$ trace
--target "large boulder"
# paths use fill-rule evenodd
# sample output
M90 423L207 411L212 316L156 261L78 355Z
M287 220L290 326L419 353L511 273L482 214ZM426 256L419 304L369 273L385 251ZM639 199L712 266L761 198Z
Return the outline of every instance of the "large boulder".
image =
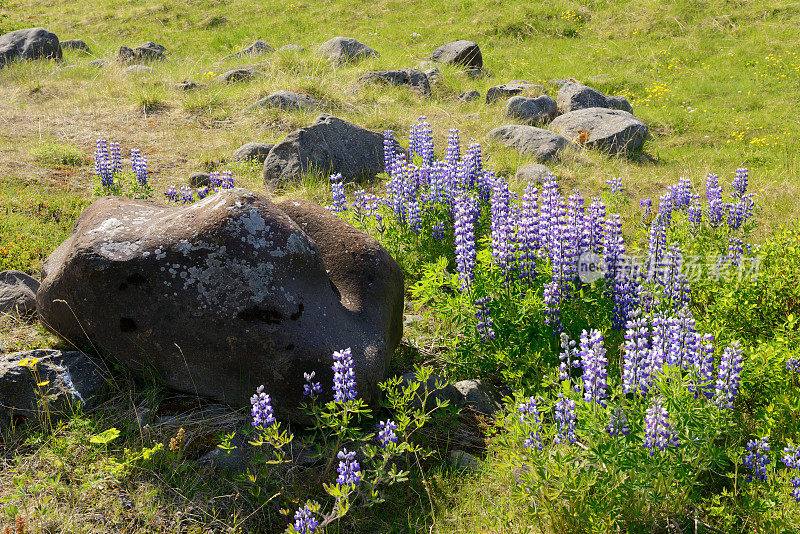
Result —
M503 125L492 130L487 134L487 138L500 143L506 146L513 147L523 155L534 156L541 162L545 162L558 159L561 151L566 148L575 146L567 138L551 131L527 125Z
M106 373L100 362L93 360L81 352L73 351L45 350L36 350L0 355L0 425L5 425L12 421L16 423L22 420L33 421L43 419L45 407L40 404L46 398L47 407L51 420L74 410L79 404L91 406L92 400L104 384Z
M474 42L466 40L459 40L442 45L431 53L430 59L437 62L447 63L466 67L472 69L481 69L483 65L482 55L478 45Z
M583 145L603 149L613 154L628 153L636 150L641 147L648 134L648 127L628 112L604 108L587 108L567 113L556 118L550 125L551 129L571 139L582 138Z
M407 68L395 70L368 72L360 77L357 83L360 85L377 82L398 86L407 86L411 89L421 94L426 95L430 94L430 84L427 75L419 69Z
M43 58L62 60L62 52L58 37L53 33L43 28L31 28L12 31L0 36L0 69L12 62L24 60L33 60Z
M274 51L265 41L259 39L249 46L238 52L229 55L223 58L223 61L227 60L236 59L247 56L255 56L268 54Z
M563 114L581 109L594 108L605 108L618 109L632 113L632 108L629 102L623 97L619 96L609 97L597 90L571 80L561 86L558 92L556 100L558 105L558 111Z
M355 180L365 178L370 179L384 170L382 134L365 129L349 122L328 114L321 114L311 125L292 132L286 138L275 145L264 162L263 175L265 182L280 181L291 179L312 171L330 174L341 173L344 178Z
M5 314L18 314L22 315L36 311L36 292L39 286L39 282L30 276L20 271L13 270L0 272L0 315Z
M290 111L299 110L313 110L321 104L317 99L304 94L283 90L278 90L263 98L256 102L252 107L264 107L277 108Z
M545 95L534 98L529 98L522 96L515 96L510 98L506 104L506 115L511 118L518 120L526 124L533 125L543 124L549 122L555 118L557 114L557 107L556 102L552 97Z
M278 204L259 194L240 188L222 191L188 206L166 206L154 202L107 197L97 200L82 213L71 236L46 259L37 300L39 314L46 327L77 344L87 336L94 346L138 375L156 377L163 383L179 391L207 397L238 406L247 405L256 388L263 383L279 416L298 420L305 374L313 371L325 387L322 394L330 399L332 352L351 346L359 395L372 404L379 398L378 383L386 377L390 360L402 333L403 281L400 267L376 241L317 205L299 200L286 200Z
M362 60L368 57L379 57L378 52L353 38L341 37L335 37L319 46L318 52L332 61L339 63L345 63Z

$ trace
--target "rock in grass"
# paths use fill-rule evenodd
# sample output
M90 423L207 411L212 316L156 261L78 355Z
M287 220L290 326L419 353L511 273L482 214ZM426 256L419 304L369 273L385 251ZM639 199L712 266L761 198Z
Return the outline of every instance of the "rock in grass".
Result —
M441 73L437 66L424 71L424 73L427 78L430 85L433 85L438 82L441 77Z
M89 62L88 65L91 66L98 68L103 68L107 65L107 61L104 59L96 59Z
M249 46L238 52L229 55L223 58L223 61L227 60L236 59L247 56L256 56L268 54L274 52L274 49L268 45L265 41L259 39Z
M553 174L549 168L542 164L535 164L522 165L517 171L515 175L515 181L525 183L541 184L544 183L547 177Z
M574 81L570 80L559 88L557 96L557 101L559 113L567 113L581 109L592 108L605 108L618 109L632 113L632 108L628 101L623 97L619 96L613 97L609 97L597 90Z
M22 315L34 312L36 309L36 292L39 287L39 282L30 276L20 271L12 270L0 272L0 315L5 314L17 314Z
M195 172L189 175L189 180L190 186L194 188L198 188L208 186L210 185L210 174L203 172Z
M58 37L53 33L43 28L30 28L13 31L0 36L0 69L15 61L32 60L44 58L62 60L62 52Z
M430 57L432 61L446 63L466 67L470 69L481 69L483 64L481 51L478 45L474 42L466 40L459 40L442 45L433 51Z
M319 46L318 52L332 61L338 63L347 63L362 60L369 57L379 57L379 53L370 47L360 42L353 38L341 37L335 37Z
M469 102L480 99L481 94L476 90L472 90L461 93L458 97L458 99L465 102Z
M648 127L628 112L624 111L604 108L587 108L567 113L556 118L550 125L552 130L574 140L579 140L586 146L602 149L612 154L625 154L639 149L648 135Z
M346 180L371 179L384 170L383 153L383 134L371 131L331 115L321 114L311 125L290 133L286 138L275 145L264 162L263 175L265 182L292 180L310 172L318 172L327 177L333 173L341 173ZM396 144L396 151L403 150Z
M239 406L248 406L251 394L263 383L278 416L298 419L305 373L313 371L322 384L332 384L332 352L351 347L359 396L373 404L379 397L378 383L386 378L389 364L402 332L403 280L401 269L377 241L317 205L297 199L275 203L263 195L239 188L221 191L187 206L167 206L155 202L107 197L98 199L81 214L71 236L45 261L43 282L37 294L37 307L43 324L74 343L82 343L86 334L94 345L139 376L155 377L169 388Z
M228 71L218 76L214 79L215 83L222 84L226 83L228 84L251 80L259 76L259 72L249 68L236 68Z
M130 65L123 70L123 73L127 75L138 75L151 73L153 71L152 67L144 65Z
M412 400L412 407L416 409L423 409L427 411L433 410L437 405L437 399L441 402L447 401L450 407L461 407L463 400L463 395L450 383L446 380L436 375L431 375L424 383L420 383L416 390L414 398ZM414 371L405 373L401 377L401 388L405 388L411 383L418 381Z
M303 52L305 49L301 46L297 44L288 44L280 47L280 48L276 51L280 53L293 52Z
M510 98L506 104L506 115L511 118L518 120L529 125L537 125L549 122L555 118L557 114L557 105L554 99L547 95L543 95L535 98L529 98L521 96L515 96Z
M268 96L256 102L252 107L269 107L292 111L297 110L312 110L319 106L320 102L314 98L303 94L297 93L290 91L280 90L274 92Z
M126 46L121 46L117 53L117 58L120 63L143 63L149 61L164 60L166 56L166 47L149 41L135 48L131 48Z
M487 134L487 138L516 149L522 154L536 157L539 161L544 162L558 159L561 151L566 148L575 146L567 138L551 131L527 125L504 125L492 130Z
M82 40L78 39L60 40L60 46L62 50L71 50L89 53L91 52L89 47L87 43Z
M476 456L461 450L455 449L450 452L449 459L452 466L458 469L474 472L479 469L479 462Z
M53 420L70 413L79 403L91 405L93 399L105 383L102 364L77 351L39 350L29 351L0 355L0 424L7 424L12 421L17 422L21 420L32 421L41 420L42 410L40 403L43 394L47 397L47 405ZM32 369L29 365L34 359L37 360Z
M524 80L514 80L501 85L491 87L487 90L486 99L486 104L491 104L496 101L525 93L543 93L544 89L542 86L530 83Z
M275 145L271 143L261 143L251 142L240 147L234 151L231 157L231 161L236 162L241 162L251 160L255 160L262 164L273 147Z
M183 80L185 81L180 82L175 85L175 89L181 91L191 91L196 89L200 87L200 85L193 81Z
M408 68L404 69L383 71L375 71L367 73L361 76L356 84L363 85L376 82L398 86L406 86L415 91L423 95L429 95L431 90L429 81L427 75L418 69Z
M460 406L468 408L477 413L483 415L490 416L501 409L502 405L499 401L499 396L494 388L488 384L480 380L462 380L453 385L459 392L463 398L459 403Z

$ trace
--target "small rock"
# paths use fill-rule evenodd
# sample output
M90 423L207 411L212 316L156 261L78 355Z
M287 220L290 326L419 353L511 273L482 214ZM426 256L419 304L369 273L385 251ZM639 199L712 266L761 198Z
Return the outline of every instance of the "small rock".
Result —
M437 398L441 401L448 401L450 407L458 407L464 398L459 391L451 384L444 379L435 375L431 375L426 382L419 385L415 393L412 403L413 408L418 409L423 409L423 400L426 396L427 391L427 400L424 407L425 411L433 410L437 405ZM411 383L417 381L416 375L414 371L405 373L401 377L401 387L406 387ZM437 388L437 384L442 385L442 388Z
M424 71L424 73L428 80L429 84L433 85L434 83L438 82L441 77L441 72L437 67L433 67Z
M368 57L379 57L378 52L366 45L352 38L342 37L335 37L319 46L318 51L330 60L339 63L345 63L362 60Z
M557 95L557 99L559 113L563 114L582 109L593 108L605 108L618 109L632 113L632 108L629 102L622 96L609 97L597 90L574 81L569 81L560 88Z
M460 403L461 406L470 408L475 412L489 417L502 408L495 390L488 384L480 380L462 380L453 385L461 394L464 397Z
M90 53L90 49L88 45L83 40L77 39L72 39L68 40L64 40L60 41L60 45L62 50L75 50L87 53Z
M126 67L122 72L127 75L136 75L145 74L149 73L153 71L152 67L144 65L133 65Z
M466 40L459 40L442 45L433 52L430 57L432 61L462 66L473 69L482 69L483 64L481 52L478 45L474 42Z
M229 55L223 58L223 61L240 58L246 56L255 56L268 54L274 52L273 48L268 45L265 41L258 39L253 44L238 52Z
M238 68L226 72L220 75L215 78L215 83L234 83L244 81L248 81L260 75L260 73L254 70L247 68Z
M633 113L632 106L626 98L622 96L609 96L608 99L609 108L625 111L629 113Z
M557 105L554 99L547 95L543 95L535 98L529 98L521 96L515 96L510 98L506 104L506 115L510 117L521 121L526 124L533 125L543 124L549 122L555 118L557 114Z
M98 68L103 68L107 65L107 61L104 59L95 59L88 63L89 66L92 66Z
M536 93L544 93L544 89L541 85L532 84L523 80L516 80L500 85L491 87L487 90L486 99L486 104L491 104L496 101L525 93L531 94Z
M455 468L473 472L478 471L479 466L479 462L478 458L471 454L461 450L455 449L450 452L449 458L451 465Z
M255 103L252 107L273 107L291 111L296 110L313 110L319 106L320 102L314 98L303 94L283 90L279 90L262 99Z
M301 46L297 44L288 44L280 47L280 48L276 51L280 53L291 52L302 52L306 50Z
M247 469L251 454L251 447L246 436L240 432L236 432L230 444L234 448L227 450L216 447L197 460L200 465L206 465L227 472L235 474L244 473Z
M62 52L57 35L42 28L30 28L13 31L0 36L0 68L5 68L10 62L45 58L62 60Z
M415 69L398 69L400 70L378 71L370 72L365 74L360 77L357 83L361 85L378 81L389 84L399 86L407 86L413 90L423 95L430 95L430 85L426 74L419 70Z
M256 160L260 163L263 163L272 148L275 145L271 143L261 143L251 142L240 147L234 151L231 157L231 161L236 162L240 162L250 160Z
M545 162L558 159L560 153L563 149L574 146L567 138L551 131L527 125L504 125L492 130L487 134L487 138L515 148L523 155L535 156L541 162Z
M525 183L543 184L548 176L553 175L549 168L541 164L535 163L522 166L517 171L515 175L515 181Z
M465 102L470 102L479 99L481 95L477 90L472 90L461 93L457 98Z
M40 285L37 280L20 271L12 270L0 272L0 315L7 314L17 314L22 315L31 313L36 311L36 293Z
M208 173L200 172L193 172L189 177L189 182L192 188L196 188L205 187L210 185L210 176Z
M183 81L175 85L175 89L182 91L188 91L193 90L198 88L200 86L196 82L190 81Z
M628 112L619 110L595 107L570 112L560 116L553 121L550 126L552 130L574 140L584 137L583 145L591 147L599 148L613 154L623 154L632 152L641 147L648 134L648 127Z
M126 46L121 46L117 53L117 60L123 63L142 63L147 61L164 60L166 55L166 47L149 41L133 49Z

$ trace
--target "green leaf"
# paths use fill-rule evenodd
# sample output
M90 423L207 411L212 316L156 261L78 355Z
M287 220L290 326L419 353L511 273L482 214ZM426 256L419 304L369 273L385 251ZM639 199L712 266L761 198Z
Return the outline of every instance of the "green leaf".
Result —
M120 431L113 427L99 434L90 437L89 442L93 444L106 445L118 438L120 435Z

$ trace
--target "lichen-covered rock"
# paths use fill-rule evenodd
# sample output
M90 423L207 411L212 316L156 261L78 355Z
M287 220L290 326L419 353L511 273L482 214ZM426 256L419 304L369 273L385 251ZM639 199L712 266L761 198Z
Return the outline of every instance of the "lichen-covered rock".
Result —
M462 380L454 384L455 389L459 391L463 397L460 406L467 408L481 415L490 416L501 409L500 396L494 388L485 382L478 380Z
M552 97L545 95L534 98L529 98L522 96L514 96L507 100L506 107L506 115L529 125L537 125L549 122L555 118L557 114L557 107L556 102Z
M464 102L470 102L479 99L481 95L477 90L470 90L459 94L458 99Z
M251 80L259 76L259 72L250 68L237 68L228 71L218 76L214 80L214 82L219 84L226 83L233 83Z
M87 43L80 39L69 39L60 41L60 46L62 50L74 50L87 53L90 53L90 49Z
M167 206L152 202L105 197L94 202L81 215L72 234L46 261L36 303L43 325L77 344L87 335L93 344L141 376L154 376L178 391L205 396L238 406L247 405L254 390L263 383L278 416L298 418L305 373L313 371L323 384L332 384L332 351L352 347L359 395L370 403L378 398L378 383L386 377L390 358L402 334L403 285L401 269L378 242L315 204L292 199L276 205L266 197L243 189L224 190L188 206Z
M460 40L445 44L433 51L430 57L432 61L452 64L466 67L472 69L481 69L483 65L482 56L480 49L477 43L466 40Z
M504 84L491 87L487 90L486 99L486 104L491 104L498 100L506 99L513 96L528 94L530 95L540 93L544 93L544 89L542 86L528 82L524 80L513 80Z
M0 68L5 68L10 62L44 58L62 60L62 52L58 37L53 33L43 28L30 28L13 31L0 36Z
M120 63L142 63L147 61L164 60L166 56L166 47L149 41L135 48L131 48L127 46L121 46L117 53L117 58Z
M561 86L558 92L556 100L558 105L558 111L563 114L582 109L593 108L603 108L618 109L632 113L632 108L630 104L624 97L618 96L609 97L597 90L571 80Z
M268 54L274 52L273 48L268 45L265 41L259 39L249 46L238 52L229 55L223 58L223 61L228 60L235 59L246 56L255 56Z
M547 178L553 174L549 168L542 164L535 163L525 165L519 168L515 174L514 180L517 182L526 183L540 184L544 183Z
M379 53L370 47L352 38L342 37L335 37L324 43L318 48L318 52L332 61L339 63L345 63L357 61L370 57L379 57Z
M584 133L583 145L598 148L613 154L628 153L636 150L641 147L648 134L648 127L628 112L620 110L601 108L587 108L567 113L556 118L550 125L553 131L557 132L571 139L578 139Z
M13 270L0 272L0 315L7 314L18 314L22 315L34 312L36 308L36 292L39 286L39 282L30 276L20 271Z
M418 69L407 68L403 69L384 71L376 71L367 73L361 76L357 83L360 85L377 82L399 86L407 86L411 89L421 94L426 95L430 94L430 84L427 75Z
M316 99L304 94L283 90L278 90L263 98L256 102L252 107L269 107L292 111L297 110L312 110L318 107L321 103Z
M234 151L231 157L231 161L235 162L239 162L251 160L258 161L258 163L263 163L272 148L275 145L271 143L262 143L250 142L252 143L247 143Z
M551 131L527 125L503 125L490 131L487 135L489 139L514 148L523 155L534 156L541 162L545 162L558 159L560 152L566 148L575 146L567 138Z

